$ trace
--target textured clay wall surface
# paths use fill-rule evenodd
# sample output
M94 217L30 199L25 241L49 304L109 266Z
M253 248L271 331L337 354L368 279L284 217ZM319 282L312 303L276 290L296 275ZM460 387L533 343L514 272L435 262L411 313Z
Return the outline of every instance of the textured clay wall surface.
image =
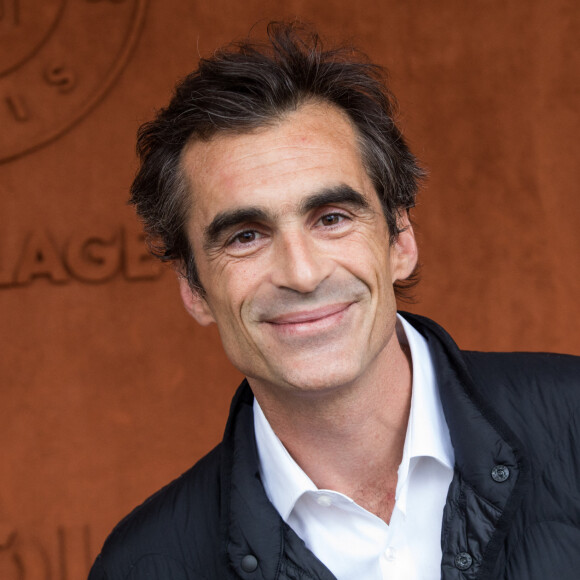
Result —
M399 98L403 131L430 174L415 213L424 273L413 309L444 324L463 348L580 352L578 281L580 149L579 139L580 4L572 0L473 0L262 1L132 0L0 0L0 313L2 322L0 429L0 579L71 580L84 577L108 530L131 508L197 460L219 440L231 396L241 376L226 361L215 329L199 329L182 308L173 274L148 260L132 210L126 206L127 191L135 170L134 137L137 127L168 99L175 81L218 45L246 34L254 23L296 16L313 22L327 38L350 38L391 71L392 87Z

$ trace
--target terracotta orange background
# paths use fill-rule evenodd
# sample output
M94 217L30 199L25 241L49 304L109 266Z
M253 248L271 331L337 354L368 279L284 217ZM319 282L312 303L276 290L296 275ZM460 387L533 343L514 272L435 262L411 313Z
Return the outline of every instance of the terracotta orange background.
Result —
M136 128L168 100L175 81L217 46L246 34L254 23L296 16L313 22L327 38L350 38L391 71L391 83L401 105L401 124L413 148L431 174L415 211L424 275L411 310L427 315L444 325L463 348L580 352L579 297L580 135L580 4L572 0L436 0L285 1L168 0L144 5L142 27L115 80L82 118L46 145L26 153L16 152L15 136L22 123L42 118L46 128L63 111L47 97L33 102L28 121L15 118L14 95L31 88L18 82L16 69L0 77L0 144L15 155L0 164L0 310L2 321L0 431L0 578L71 580L84 577L108 530L133 506L186 469L219 440L231 395L241 378L224 358L216 331L198 328L182 308L172 272L160 273L142 257L137 225L125 199L136 165L133 151ZM57 85L67 69L54 68L37 86L52 79L69 103L91 79L102 88L107 55L132 18L130 0L91 0L97 11L92 22L80 15L71 31L55 28L63 62L74 58L76 77ZM6 32L6 12L0 18L0 50L17 50L15 38ZM45 47L29 57L25 65L42 71ZM89 28L101 17L109 32L88 40ZM42 11L51 3L27 2ZM114 19L115 6L127 17Z

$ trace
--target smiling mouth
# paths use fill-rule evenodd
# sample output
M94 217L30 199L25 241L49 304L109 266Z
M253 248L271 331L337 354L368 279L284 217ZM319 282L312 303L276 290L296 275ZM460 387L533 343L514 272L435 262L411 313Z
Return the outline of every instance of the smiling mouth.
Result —
M283 314L264 321L275 326L290 328L293 327L297 328L301 326L307 327L318 324L330 323L333 319L338 318L352 305L352 301L347 303L335 304L322 307L312 310L295 312Z

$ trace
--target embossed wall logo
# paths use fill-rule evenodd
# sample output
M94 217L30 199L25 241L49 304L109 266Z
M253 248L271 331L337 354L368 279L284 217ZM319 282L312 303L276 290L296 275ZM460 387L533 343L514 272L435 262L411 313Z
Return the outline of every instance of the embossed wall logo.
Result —
M87 114L103 97L120 73L135 43L143 21L146 0L0 0L0 130L0 162L14 159L59 137Z

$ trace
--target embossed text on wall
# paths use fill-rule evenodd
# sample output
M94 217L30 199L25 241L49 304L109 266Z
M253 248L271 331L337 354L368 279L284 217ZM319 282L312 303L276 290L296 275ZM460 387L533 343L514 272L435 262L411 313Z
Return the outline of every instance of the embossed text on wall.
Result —
M62 0L44 0L42 4L23 0L0 0L0 118L0 162L10 160L53 140L70 128L97 104L111 86L126 62L140 29L145 9L145 0L77 0L73 2Z
M53 283L64 283L74 280L87 283L98 283L107 282L119 274L129 281L151 280L158 278L163 270L161 264L153 260L144 243L144 234L134 232L124 227L111 227L103 231L81 231L58 237L48 228L32 229L20 237L13 246L0 238L0 289L13 288L28 284L39 278L47 279Z

